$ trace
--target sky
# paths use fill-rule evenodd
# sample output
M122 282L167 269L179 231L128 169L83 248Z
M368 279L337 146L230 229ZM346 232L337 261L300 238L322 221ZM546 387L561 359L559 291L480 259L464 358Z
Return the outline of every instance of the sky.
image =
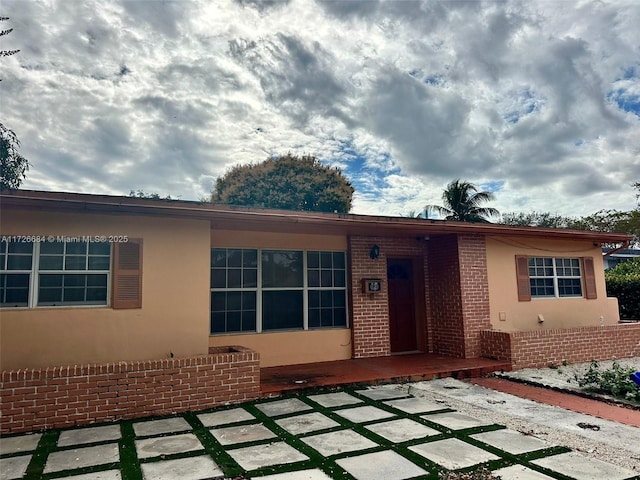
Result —
M21 142L20 152L31 163L24 189L122 195L138 189L182 200L198 200L209 196L216 179L233 165L260 162L278 153L311 154L330 166L339 167L355 187L352 213L398 216L421 211L426 204L442 204L441 193L450 181L460 178L496 195L490 205L502 212L546 212L568 216L585 216L602 209L630 210L637 205L632 183L640 180L640 1L635 0L595 1L465 1L161 0L0 0L1 29L15 29L0 38L0 50L21 49L18 54L0 59L0 122L14 130Z

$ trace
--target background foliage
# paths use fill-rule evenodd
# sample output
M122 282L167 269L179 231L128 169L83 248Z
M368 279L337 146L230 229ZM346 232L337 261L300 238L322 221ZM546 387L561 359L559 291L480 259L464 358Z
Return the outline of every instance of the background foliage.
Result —
M640 256L632 260L621 263L605 272L607 295L618 299L620 314L620 318L626 320L640 320Z

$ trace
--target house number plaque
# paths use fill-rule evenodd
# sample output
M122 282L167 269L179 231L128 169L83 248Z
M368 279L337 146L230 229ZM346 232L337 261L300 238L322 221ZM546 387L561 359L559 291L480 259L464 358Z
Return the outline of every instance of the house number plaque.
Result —
M372 294L379 293L382 288L382 279L363 279L362 282L363 293L368 294Z

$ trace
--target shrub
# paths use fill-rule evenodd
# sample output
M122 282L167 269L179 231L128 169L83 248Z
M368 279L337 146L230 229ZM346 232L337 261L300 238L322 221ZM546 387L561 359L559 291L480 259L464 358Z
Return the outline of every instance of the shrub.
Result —
M621 319L630 320L640 320L640 295L637 294L640 290L640 256L632 260L621 263L615 267L606 271L605 275L607 291L607 296L617 297L619 305Z
M575 374L574 376L579 386L588 391L613 395L615 397L634 402L640 402L640 387L637 386L630 377L635 370L630 367L623 367L615 360L609 370L601 370L598 361L592 361L588 371L581 375Z

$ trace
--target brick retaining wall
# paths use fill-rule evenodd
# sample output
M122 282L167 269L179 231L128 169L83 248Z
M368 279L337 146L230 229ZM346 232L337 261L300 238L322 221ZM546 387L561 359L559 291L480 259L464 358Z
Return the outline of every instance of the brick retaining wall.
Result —
M207 355L195 357L95 365L87 365L7 371L1 372L0 393L0 433L4 434L73 426L205 409L229 403L237 403L258 398L260 391L260 367L259 354L246 347L212 347Z
M513 369L546 367L550 365L559 365L564 361L571 363L588 362L592 360L607 360L640 356L640 324L617 324L619 325L584 327L567 329L557 329L526 332L506 332L487 330L481 332L482 357L511 361Z

